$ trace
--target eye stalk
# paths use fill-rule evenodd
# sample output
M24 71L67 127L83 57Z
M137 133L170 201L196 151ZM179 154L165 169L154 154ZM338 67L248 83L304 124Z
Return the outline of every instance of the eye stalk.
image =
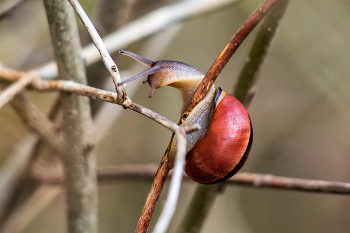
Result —
M201 72L191 66L184 63L183 62L167 60L153 61L149 60L131 52L120 50L120 54L126 55L147 66L150 68L128 79L117 84L121 85L141 78L147 76L147 80L143 81L143 84L147 83L150 85L151 89L150 93L148 97L152 98L154 90L160 88L164 86L170 86L178 89L183 101L183 105L182 109L184 111L194 92L203 78L204 76Z

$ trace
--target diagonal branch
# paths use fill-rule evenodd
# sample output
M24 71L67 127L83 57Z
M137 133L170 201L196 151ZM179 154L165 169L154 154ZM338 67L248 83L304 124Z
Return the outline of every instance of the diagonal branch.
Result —
M187 20L193 17L202 15L228 6L243 0L218 0L214 1L210 0L189 0L187 1L182 1L178 3L160 8L149 13L144 16L132 21L120 29L104 37L103 41L104 45L110 53L115 53L121 49L127 47L133 43L166 29L170 26L182 21ZM82 55L84 58L86 65L90 65L100 60L102 58L93 44L88 44L82 51ZM49 62L34 70L37 71L43 79L53 79L57 77L57 70L55 65L53 62Z
M6 104L19 93L29 84L31 83L34 78L34 76L33 75L28 73L28 74L24 76L19 80L7 87L4 91L0 92L0 108L4 106Z
M110 74L114 83L116 91L117 91L119 98L122 98L118 101L122 102L123 101L127 101L126 98L126 94L123 86L118 86L117 83L122 81L121 80L120 75L117 66L111 57L106 48L102 40L102 39L97 32L94 26L85 12L78 1L76 0L68 0L83 23L90 35L92 39L94 44L98 50L101 56L102 60Z
M207 94L210 88L235 52L255 27L275 4L281 0L266 0L257 7L257 8L249 17L245 22L238 30L230 40L208 70L205 76L202 81L199 85L190 102L186 110L183 114L187 116L200 101L202 101ZM182 117L181 122L186 118Z
M181 124L197 104L204 99L212 85L231 57L245 39L266 14L279 0L266 0L257 8L230 40L218 57L214 62L199 85L190 102L183 114L179 122ZM168 156L174 135L173 135L164 155L163 156L148 195L137 226L136 232L146 233L157 201L160 194L169 171L171 169L168 164L169 159Z
M18 149L24 150L26 152L14 152L7 164L12 164L7 166L5 165L1 168L0 191L0 213L6 209L1 207L5 205L4 204L9 202L9 198L13 195L12 191L20 174L23 174L23 170L27 163L30 154L32 150L30 149L22 143ZM101 140L102 135L106 133L111 128L107 125L111 124L118 114L117 113L123 111L121 108L115 108L115 106L108 103L104 100L99 102L105 103L99 113L94 122L96 144ZM179 26L168 28L166 34L163 33L156 36L149 41L143 50L145 54L149 54L150 55L145 57L157 57L167 46L173 37L179 30ZM15 223L17 229L23 229L24 225L37 214L45 207L41 204L32 204L30 200L24 202L20 205L29 205L31 210L31 216L24 216L27 212L19 212L19 210L14 210L10 217L6 221L3 225L5 229L10 228L11 230L11 223ZM13 70L0 66L0 79L2 78L10 82L19 80L25 73ZM90 87L70 81L52 81L56 86L55 90L59 90L60 85L70 89L76 93L79 91L79 87L83 86L88 89ZM51 85L38 77L32 82L37 84L31 87L46 90L44 89L54 85ZM95 93L99 91L101 92L101 96L109 96L102 90L95 90ZM103 99L94 97L96 95L88 95L88 92L84 92L90 97L101 100ZM135 88L133 90L129 85L128 94L133 93ZM52 120L55 111L51 111L49 119ZM136 73L131 71L137 69L134 64L129 72ZM38 124L40 130L42 128L46 129L43 124ZM56 172L51 172L45 175L49 177ZM106 113L106 109L114 109L107 114ZM157 45L158 50L154 51L152 48ZM117 103L117 98L110 98L115 100L111 103ZM45 191L48 189L43 189L39 187L39 190ZM53 199L55 195L50 195L51 199ZM40 187L43 183L38 182ZM46 197L49 194L43 193ZM57 109L54 105L52 109ZM22 221L17 221L19 217ZM112 95L116 95L114 92ZM57 100L55 104L57 106ZM40 123L42 120L38 120ZM55 141L58 138L54 138ZM39 171L43 171L40 168ZM61 102L59 97L58 100ZM38 170L37 168L35 174Z
M270 11L263 21L249 54L249 62L246 63L238 79L238 85L236 86L234 94L239 94L238 98L247 108L253 95L248 96L250 90L257 80L259 68L261 66L272 39L277 29L278 24L282 17L288 4L289 0L282 0ZM212 205L213 205L216 196L227 182L209 187L201 185L197 187L186 213L179 228L179 232L196 232L200 230ZM196 211L193 210L195 206Z
M185 164L186 148L186 133L183 127L179 127L179 129L176 135L177 141L176 145L177 149L174 169L173 176L170 183L169 191L167 196L167 200L165 204L162 212L156 224L153 233L162 233L166 231L175 212L177 202L180 191L181 183Z
M43 91L61 91L69 93L72 93L93 98L123 106L123 107L134 111L145 116L158 123L175 133L178 129L178 125L165 117L155 112L136 103L125 102L121 103L118 100L118 94L113 92L103 90L92 87L72 81L58 80L42 80L39 76L35 76L35 77L30 85L30 87L36 90ZM10 73L4 68L0 68L0 78L7 81L11 81L14 75L15 75L13 70L8 78L6 75ZM194 130L189 128L186 130ZM20 71L18 74L22 74Z
M20 117L24 123L48 145L55 150L62 154L65 152L61 149L68 145L63 146L64 141L59 140L59 131L55 125L50 121L48 119L24 94L20 94L15 97L11 104L14 109Z

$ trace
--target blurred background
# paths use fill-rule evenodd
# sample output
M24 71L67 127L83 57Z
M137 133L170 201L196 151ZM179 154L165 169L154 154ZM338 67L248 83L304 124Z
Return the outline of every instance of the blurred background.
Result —
M260 73L256 94L249 108L254 128L254 143L250 157L242 171L300 178L350 182L350 65L350 2L341 0L323 1L315 0L290 2ZM261 189L236 186L228 186L217 198L202 231L203 232L350 232L350 196ZM205 73L227 42L261 1L246 0L221 10L185 20L169 40L169 31L165 30L122 49L145 55L150 59L183 61ZM160 125L132 111L123 110L115 104L112 111L120 111L108 126L97 146L98 166L111 165L158 163L168 143L171 133ZM3 64L14 69L25 70L32 69L54 58L42 0L28 0L8 17L0 21L0 59ZM122 181L99 185L99 232L133 232L137 222L151 183L144 181ZM176 122L181 104L178 91L167 87L155 91L152 99L147 98L150 88L136 81L136 91L131 97L133 101L153 110ZM25 233L64 232L66 227L64 196L60 193L21 232ZM0 169L15 146L28 132L9 104L0 110ZM238 50L215 83L228 92L232 92L237 76L256 33L256 29ZM191 181L183 183L177 210L169 232L174 232L188 204L197 183ZM135 2L128 20L140 17L148 12L177 1L140 0ZM28 91L28 96L42 111L48 112L57 94ZM116 55L115 60L125 79L147 69L141 65L132 70L136 62L128 58ZM98 1L88 0L80 2L92 19L96 16ZM165 49L158 51L162 44L156 43L148 49L159 55L155 57L142 49L158 36L158 41L168 40ZM167 192L167 184L159 200L150 229L154 226ZM91 85L113 90L113 83L91 79ZM84 29L80 24L82 45L91 43ZM89 78L94 72L102 75L106 71L89 68ZM94 110L100 103L92 102Z

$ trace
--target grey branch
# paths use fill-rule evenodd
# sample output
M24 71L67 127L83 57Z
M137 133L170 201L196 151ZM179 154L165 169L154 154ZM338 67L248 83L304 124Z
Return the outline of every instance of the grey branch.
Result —
M27 85L31 83L34 78L34 76L29 73L26 75L25 75L19 80L14 83L13 83L3 91L0 94L0 108L4 106L6 104L19 93L23 91L23 90Z
M225 182L229 185L237 185L255 188L277 189L307 192L314 193L320 193L337 194L350 195L350 182L345 182L331 181L307 179L293 178L280 176L276 176L271 174L264 174L254 173L240 172ZM132 181L137 181L144 180L150 181L152 180L157 169L157 165L153 164L141 164L139 165L123 165L102 167L98 168L98 180L100 184L106 184L112 182L127 180ZM56 174L41 173L36 173L34 178L44 183L60 185L64 182L64 178ZM192 182L185 174L183 177L185 181ZM172 173L168 175L171 177Z
M64 152L63 148L67 147L69 145L63 145L65 141L59 139L59 130L34 104L22 93L15 97L11 104L14 109L25 124L28 127L37 135L49 146L55 150L63 154Z
M91 87L83 84L77 83L73 81L57 80L42 80L39 76L35 76L31 84L30 83L31 88L42 91L60 91L78 94L79 95L86 96L108 102L117 104L129 109L139 113L151 119L167 128L173 132L177 132L179 126L175 123L159 114L148 109L140 105L135 103L127 102L120 103L118 100L118 94L113 92L103 90ZM5 68L0 68L0 79L4 80L9 81L13 80L14 75L13 70L8 77L9 71ZM192 126L195 128L190 128L187 130L195 130L196 126Z
M175 211L181 186L182 176L185 164L186 148L186 135L185 130L180 126L179 129L176 133L177 143L176 142L177 149L174 169L173 170L173 175L170 182L170 185L165 205L163 209L153 231L155 233L161 233L166 232Z
M183 1L169 6L165 6L147 14L142 17L132 21L122 28L110 34L103 39L104 45L109 53L115 53L122 48L156 33L168 28L169 26L188 19L197 16L226 7L242 0L218 0L214 1L210 0L191 0L187 1ZM89 44L81 51L86 65L90 65L100 60L101 58L99 53L96 49L94 44ZM54 62L49 62L35 70L44 79L53 79L57 77L57 70Z
M62 158L65 169L65 174L67 178L66 187L67 213L67 231L70 233L97 232L97 183L95 171L96 165L92 132L93 126L90 112L89 99L79 95L71 95L66 93L62 93L63 124L62 129L63 137L69 146L63 148ZM73 80L80 83L87 83L86 79L84 63L80 53L81 48L77 26L74 13L68 2L64 1L45 0L44 2L48 20L58 71L60 78L67 80Z
M68 0L83 23L90 35L92 39L94 44L98 50L101 56L102 60L110 74L111 74L116 90L120 96L123 92L124 94L124 88L121 86L117 86L117 83L121 82L120 75L117 66L111 57L106 48L102 40L102 39L97 32L94 26L83 9L80 4L77 0Z

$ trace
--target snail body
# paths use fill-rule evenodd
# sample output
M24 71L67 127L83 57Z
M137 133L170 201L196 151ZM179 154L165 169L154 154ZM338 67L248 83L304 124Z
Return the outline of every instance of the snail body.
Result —
M252 127L249 115L245 108L237 99L218 88L213 85L212 86L206 97L196 106L186 118L182 125L192 125L197 122L201 127L201 129L187 134L186 162L185 169L186 174L192 179L197 182L205 184L214 184L225 180L229 178L239 171L244 164L250 152L253 139ZM149 97L151 97L155 89L165 86L171 86L177 88L180 92L183 103L181 113L185 110L196 89L204 76L203 74L194 68L184 63L175 61L158 61L154 62L133 53L121 50L120 53L127 55L144 64L151 68L133 77L118 84L121 85L128 82L148 75L147 81L151 87L151 91ZM169 166L172 167L176 152L175 139L171 147L169 157L170 159Z

